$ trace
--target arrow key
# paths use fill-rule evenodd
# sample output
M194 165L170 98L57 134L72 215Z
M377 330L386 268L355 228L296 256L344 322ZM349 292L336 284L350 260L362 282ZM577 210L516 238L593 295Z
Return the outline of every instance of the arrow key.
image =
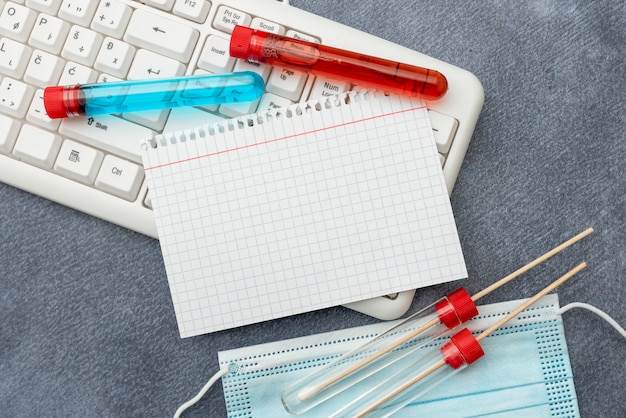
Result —
M188 26L151 13L143 10L135 10L130 20L124 39L125 41L143 48L149 49L164 55L170 58L184 62L188 62L190 58L199 36L198 32Z

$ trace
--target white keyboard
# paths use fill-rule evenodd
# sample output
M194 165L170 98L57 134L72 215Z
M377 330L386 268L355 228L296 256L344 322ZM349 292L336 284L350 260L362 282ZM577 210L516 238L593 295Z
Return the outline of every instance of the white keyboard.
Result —
M0 181L152 237L157 235L141 163L138 140L158 132L175 130L332 94L355 87L348 82L285 72L266 66L229 58L228 49L231 30L238 24L323 43L332 46L438 70L448 78L449 89L443 99L427 104L448 188L451 193L483 103L483 91L480 82L467 71L389 42L274 0L145 0L140 2L127 0L0 0ZM185 108L58 120L48 118L43 107L42 90L48 86L125 79L141 79L244 70L257 71L266 81L266 93L256 102L198 108ZM351 308L382 319L397 318L407 310L415 294L411 291L347 305Z

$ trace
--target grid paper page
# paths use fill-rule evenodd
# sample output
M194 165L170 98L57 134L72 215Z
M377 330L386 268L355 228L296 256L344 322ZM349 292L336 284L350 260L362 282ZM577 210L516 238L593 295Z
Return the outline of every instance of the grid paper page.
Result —
M186 337L459 279L466 276L464 261L427 112L422 102L361 92L352 93L176 133L165 134L142 142L143 158L180 335Z

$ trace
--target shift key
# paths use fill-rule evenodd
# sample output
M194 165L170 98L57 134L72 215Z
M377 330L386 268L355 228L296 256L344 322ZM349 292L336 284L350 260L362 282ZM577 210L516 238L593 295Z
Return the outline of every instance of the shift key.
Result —
M121 119L110 115L100 115L92 117L68 118L63 120L58 131L63 135L81 141L89 145L136 162L141 163L141 153L139 144L139 140L153 135L154 131L139 125Z

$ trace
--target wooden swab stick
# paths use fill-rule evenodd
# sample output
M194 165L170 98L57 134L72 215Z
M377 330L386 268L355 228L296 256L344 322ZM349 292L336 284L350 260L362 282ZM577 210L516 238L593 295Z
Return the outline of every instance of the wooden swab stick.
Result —
M302 401L308 400L324 389L379 358L412 339L426 330L439 323L439 317L435 317L426 323L368 357L353 365L347 369L330 378L324 382L309 388L302 389L298 394L298 398ZM529 263L477 293L470 298L475 301L483 297L555 255L594 232L593 228L589 228L566 241Z
M472 296L472 300L475 301L486 295L517 277L527 271L550 258L593 232L594 232L593 228L589 228L574 237L564 242L546 253L507 276L498 281Z
M586 267L587 263L583 262L542 290L534 296L523 303L517 308L485 330L475 340L480 341L509 321L514 318L520 313L536 302L541 298L552 291ZM399 394L442 367L447 364L444 359L442 359L417 375L413 378L369 406L364 410L358 413L354 418L360 418Z
M507 322L514 318L520 313L527 308L568 280L583 269L587 267L587 263L583 262L555 281L511 312L506 316L485 330L476 338L479 342Z

